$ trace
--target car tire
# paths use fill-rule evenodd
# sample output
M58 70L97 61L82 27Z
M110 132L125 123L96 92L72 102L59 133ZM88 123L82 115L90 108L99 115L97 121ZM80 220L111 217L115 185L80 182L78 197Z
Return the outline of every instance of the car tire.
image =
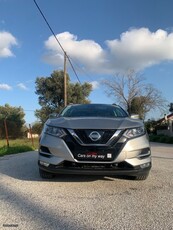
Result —
M41 178L46 179L51 179L55 176L53 174L48 172L41 169L39 169L39 173Z

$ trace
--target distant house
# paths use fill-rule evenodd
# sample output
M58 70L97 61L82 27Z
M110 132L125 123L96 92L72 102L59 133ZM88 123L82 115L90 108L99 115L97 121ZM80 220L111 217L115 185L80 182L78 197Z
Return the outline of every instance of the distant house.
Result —
M27 132L27 138L29 139L34 138L38 138L40 136L37 134L32 134L32 136L30 132Z
M160 124L159 128L157 130L157 134L163 134L169 136L173 136L173 113L172 113L168 115L165 115L162 119L158 120L158 124Z

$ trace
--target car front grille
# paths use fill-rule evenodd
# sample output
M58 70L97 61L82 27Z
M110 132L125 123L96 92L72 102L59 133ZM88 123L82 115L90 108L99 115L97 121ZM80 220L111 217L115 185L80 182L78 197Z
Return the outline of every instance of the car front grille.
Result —
M92 130L88 130L78 129L79 130L74 130L77 135L82 141L83 143L88 144L93 144L93 142L96 144L106 144L116 131L117 130L93 130L95 131L99 133L101 137L98 141L94 141L90 139L89 135L94 131Z
M69 135L73 137L77 143L83 146L110 146L114 144L119 140L122 135L124 131L125 130L113 130L115 129L109 130L102 130L80 129L67 129Z
M122 135L123 131L111 130L112 131L104 130L98 131L102 138L101 137L99 141L95 141L89 140L88 135L94 130L86 130L88 131L82 130L72 131L70 130L69 134L65 136L64 140L73 155L75 159L81 162L94 162L92 161L99 162L110 162L114 160L116 158L123 147L125 143L126 142L118 142L120 138Z

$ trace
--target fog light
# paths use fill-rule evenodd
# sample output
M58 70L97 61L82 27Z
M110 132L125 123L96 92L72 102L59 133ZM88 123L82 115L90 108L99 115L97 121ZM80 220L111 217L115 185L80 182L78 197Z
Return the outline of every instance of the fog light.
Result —
M47 167L51 164L41 161L40 160L40 165L42 165L46 167Z
M145 163L139 166L143 169L144 168L150 167L149 166L151 165L149 161L148 163Z

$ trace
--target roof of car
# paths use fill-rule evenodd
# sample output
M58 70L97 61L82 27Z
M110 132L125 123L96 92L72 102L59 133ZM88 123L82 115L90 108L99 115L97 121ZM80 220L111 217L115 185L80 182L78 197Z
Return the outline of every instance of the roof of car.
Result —
M108 106L116 106L120 107L120 106L116 104L112 104L100 103L92 103L88 104L70 104L66 106L82 106L86 105L91 106L89 105L94 106L98 105L99 107L99 105Z

